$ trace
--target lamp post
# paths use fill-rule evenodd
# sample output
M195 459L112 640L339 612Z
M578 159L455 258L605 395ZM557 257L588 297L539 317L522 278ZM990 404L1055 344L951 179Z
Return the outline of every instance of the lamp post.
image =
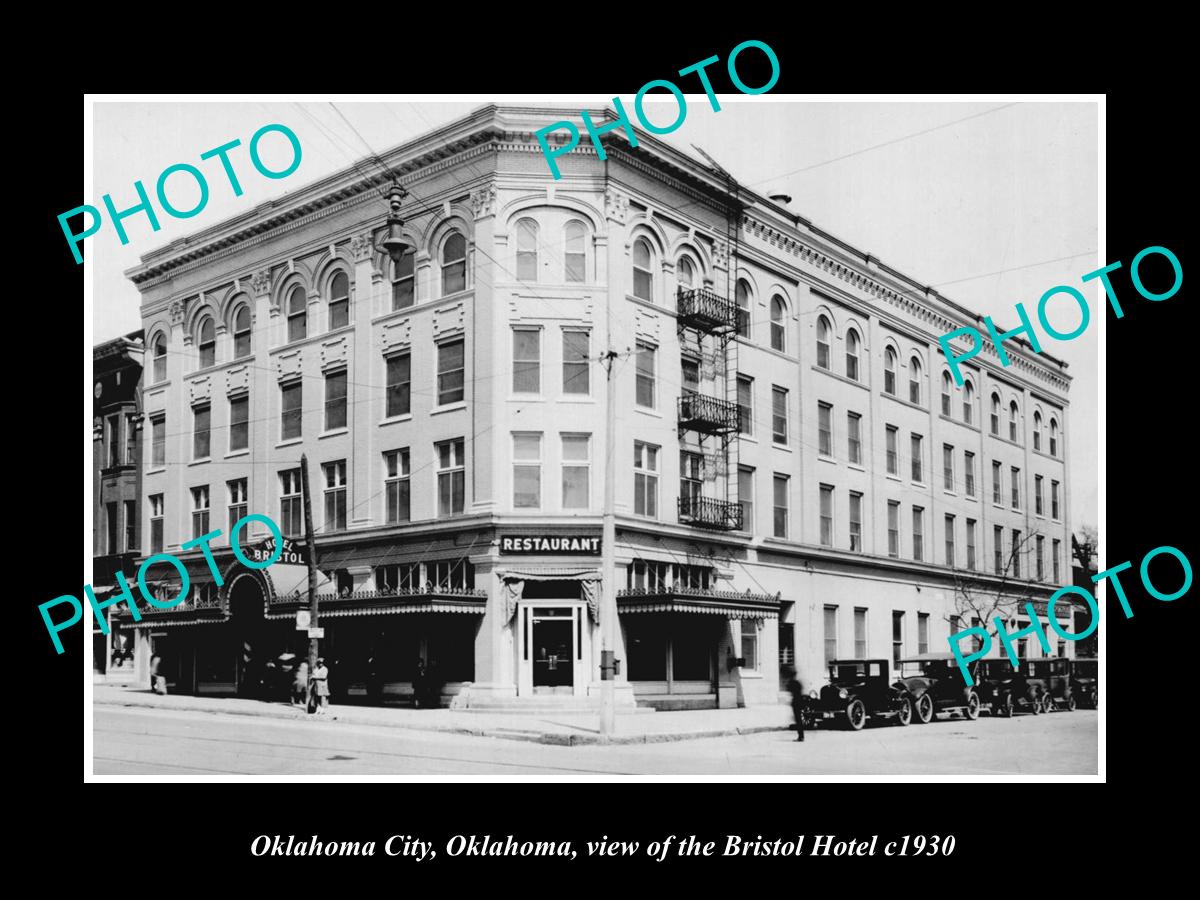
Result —
M388 197L390 209L386 224L387 232L382 242L382 246L386 251L394 265L398 265L403 257L404 253L409 249L402 236L403 219L399 215L401 203L408 193L400 186L398 181L393 181Z

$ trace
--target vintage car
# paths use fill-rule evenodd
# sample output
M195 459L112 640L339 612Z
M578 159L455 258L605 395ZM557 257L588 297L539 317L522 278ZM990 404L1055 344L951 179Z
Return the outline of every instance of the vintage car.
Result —
M954 655L949 653L927 653L899 661L902 676L892 685L911 699L916 721L922 724L930 723L938 712L960 711L967 719L978 719L981 699L974 687L967 687Z
M1072 660L1072 669L1071 678L1072 694L1078 698L1079 705L1084 708L1098 709L1098 659L1077 659Z
M835 660L829 662L829 684L823 686L819 693L811 691L805 708L808 712L807 721L814 724L827 719L844 722L851 730L861 730L869 717L891 717L900 725L908 725L912 719L913 707L905 693L890 686L889 662L885 659Z
M1072 660L1062 657L1053 657L1031 660L1026 660L1022 667L1028 679L1042 684L1044 690L1043 697L1043 711L1048 712L1061 707L1073 712L1076 708L1077 703L1072 687Z
M1013 667L1007 658L979 660L975 665L973 675L976 690L981 706L986 706L992 716L1011 717L1016 710L1023 710L1038 714L1042 713L1044 688L1041 682L1029 680L1022 671Z

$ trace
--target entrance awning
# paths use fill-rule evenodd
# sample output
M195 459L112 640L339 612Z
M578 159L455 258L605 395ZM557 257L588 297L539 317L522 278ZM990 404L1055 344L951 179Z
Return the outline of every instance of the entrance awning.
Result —
M275 563L265 569L261 570L275 598L281 598L296 594L307 597L308 583L308 570L306 566L294 564ZM316 586L318 593L323 588L331 584L330 580L318 569L316 576Z
M772 595L705 590L692 590L680 588L651 592L635 589L619 591L617 599L618 613L677 613L722 615L731 618L778 618L781 605L780 595Z
M587 603L589 615L593 622L599 623L599 595L601 575L597 569L584 567L524 567L516 569L497 570L496 574L502 580L504 608L502 621L506 623L512 621L516 613L517 605L522 598L524 581L579 581L583 596Z

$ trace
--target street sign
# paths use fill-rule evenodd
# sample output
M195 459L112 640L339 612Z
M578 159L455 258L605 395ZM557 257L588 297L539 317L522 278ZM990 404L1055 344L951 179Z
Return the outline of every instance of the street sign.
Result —
M325 637L324 631L324 627L310 627L308 630L308 637L311 639L315 638L320 639Z
M309 629L311 618L310 610L298 610L296 613L296 621L295 625L296 629L303 631Z

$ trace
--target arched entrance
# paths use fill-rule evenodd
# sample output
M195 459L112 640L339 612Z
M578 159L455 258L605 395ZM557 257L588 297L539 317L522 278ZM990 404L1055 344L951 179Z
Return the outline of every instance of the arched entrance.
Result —
M228 586L228 606L237 659L237 694L246 697L263 697L268 689L268 664L274 657L268 636L265 617L266 595L262 582L251 573L240 573Z

